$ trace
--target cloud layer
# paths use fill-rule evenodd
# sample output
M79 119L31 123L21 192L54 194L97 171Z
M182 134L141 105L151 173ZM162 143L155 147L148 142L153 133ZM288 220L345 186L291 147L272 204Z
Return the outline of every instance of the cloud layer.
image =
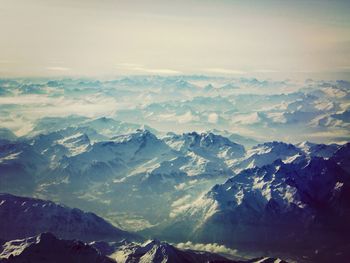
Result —
M8 79L0 81L0 119L3 126L12 129L18 135L23 135L29 131L35 121L44 117L79 115L90 117L108 116L122 121L148 125L164 132L179 132L217 130L222 132L235 133L261 140L276 140L289 141L294 143L307 140L318 142L341 142L349 139L350 120L349 115L350 108L349 91L350 84L346 81L294 81L290 80L282 81L260 80L255 78L199 76L173 76L139 75L103 81L96 79ZM127 65L127 67L139 67L139 65Z

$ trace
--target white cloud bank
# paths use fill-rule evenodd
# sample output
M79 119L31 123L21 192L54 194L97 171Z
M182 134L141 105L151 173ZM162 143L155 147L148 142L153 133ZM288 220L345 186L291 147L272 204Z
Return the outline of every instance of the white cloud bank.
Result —
M45 69L52 71L70 71L71 69L72 68L64 67L48 67Z
M242 75L248 73L242 70L231 69L223 68L208 68L203 70L210 73L222 74L235 75Z
M206 244L198 243L193 243L189 241L188 242L175 244L176 247L182 249L189 249L203 251L214 253L231 255L233 256L237 256L237 250L229 248L225 247L227 246L216 244L218 243L210 243Z

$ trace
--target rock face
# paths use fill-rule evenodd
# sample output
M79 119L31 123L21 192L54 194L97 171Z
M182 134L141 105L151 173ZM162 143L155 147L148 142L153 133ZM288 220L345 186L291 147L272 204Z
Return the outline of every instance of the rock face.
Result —
M0 255L0 263L52 263L73 262L96 263L112 263L114 261L105 256L101 255L96 249L80 241L72 240L63 240L57 239L52 233L45 233L32 237L20 240L15 240L7 242L3 245L3 249Z
M0 229L0 239L9 240L33 236L45 232L51 232L61 238L70 239L75 238L86 241L99 240L108 240L133 239L138 238L134 235L113 226L103 219L92 213L86 213L76 208L72 209L71 208L56 204L54 202L31 198L20 197L7 194L0 194L0 216L1 220Z

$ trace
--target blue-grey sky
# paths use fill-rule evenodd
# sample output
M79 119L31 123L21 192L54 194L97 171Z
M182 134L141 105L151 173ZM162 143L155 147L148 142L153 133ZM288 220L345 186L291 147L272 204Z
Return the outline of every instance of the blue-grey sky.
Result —
M0 0L0 76L55 76L70 75L103 76L123 74L210 74L286 78L298 77L331 78L349 79L350 65L350 1L328 1L324 0L302 1L288 1L180 0L176 1L160 0L125 1L117 0Z

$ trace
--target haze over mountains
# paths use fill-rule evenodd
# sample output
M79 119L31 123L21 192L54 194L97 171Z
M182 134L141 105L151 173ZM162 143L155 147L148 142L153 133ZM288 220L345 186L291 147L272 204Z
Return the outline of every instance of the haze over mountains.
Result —
M345 81L307 81L300 83L251 79L201 76L137 76L105 81L84 79L4 79L0 81L0 193L0 216L3 221L0 227L0 237L4 242L2 255L20 252L3 262L21 262L35 251L45 251L51 242L57 244L66 251L74 247L101 262L187 262L217 262L265 257L279 258L299 262L346 262L349 257L350 237L350 194L349 93L350 83ZM70 239L77 239L91 244L76 243ZM216 248L221 246L225 249L207 251L209 247Z
M50 119L39 120L44 117L79 115L87 117L111 117L123 122L147 125L161 132L174 132L179 133L195 131L200 132L214 129L240 135L261 141L281 140L295 143L308 140L315 142L343 142L349 140L349 81L323 81L307 80L303 82L288 80L279 81L244 78L214 77L199 75L192 76L145 76L123 77L114 80L74 79L2 79L0 85L0 119L3 127L9 128L18 136L40 133L41 125L50 124ZM46 125L44 132L70 124L84 121L84 117L70 116L64 123L58 122L56 126ZM126 132L125 125L114 132ZM114 136L105 129L105 136ZM100 132L104 128L100 125Z

